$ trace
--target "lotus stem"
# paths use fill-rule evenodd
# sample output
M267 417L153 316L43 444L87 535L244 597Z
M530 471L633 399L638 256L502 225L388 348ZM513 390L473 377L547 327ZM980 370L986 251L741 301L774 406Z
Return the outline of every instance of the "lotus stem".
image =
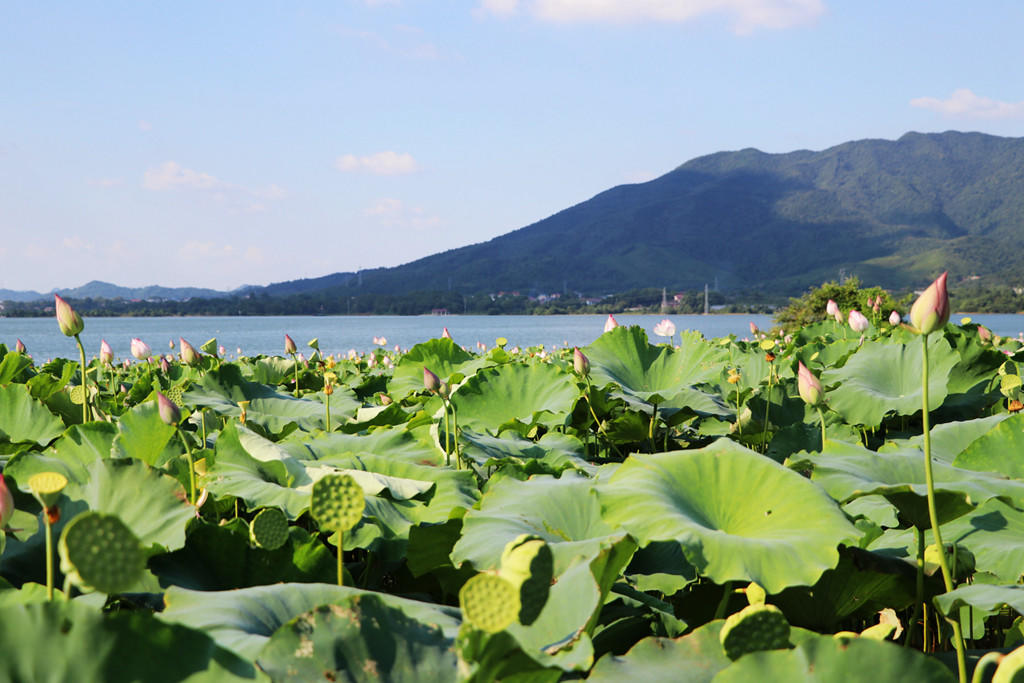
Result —
M445 444L446 466L450 467L450 430L449 413L448 400L443 400L445 427Z
M329 432L331 431L331 422L330 401L331 393L326 393L325 405L326 417L326 431Z
M52 602L54 598L53 552L52 541L52 526L49 515L49 510L45 507L43 513L45 525L45 551L47 599Z
M345 544L345 532L339 529L338 534L338 586L344 586L345 584L344 560L342 558L343 548Z
M767 448L767 436L769 421L771 394L773 375L773 364L769 363L768 388L766 399L766 404L764 422L764 426L762 434L762 452L766 452Z
M922 609L924 605L924 563L925 545L924 532L919 528L915 526L914 529L918 548L916 560L916 581L915 604L913 613L907 629L907 633L904 642L904 648L909 646L912 633L912 627L922 613ZM923 643L927 640L922 635ZM922 627L926 630L926 624Z
M826 441L826 426L824 416L822 411L820 405L816 408L819 415L821 430L821 448L822 452L824 452Z
M196 498L196 482L194 460L186 438L184 434L180 428L177 428L178 434L185 448L189 468L190 482L190 503L195 506Z
M89 421L89 399L84 347L83 346L78 333L74 335L79 352L80 357L81 379L83 394L83 424Z
M945 555L945 548L942 541L935 500L931 455L929 409L928 356L928 334L922 334L922 421L925 475L926 482L928 510L934 541L939 550L938 555L940 569L943 577L944 586L947 593L953 591L953 581ZM958 612L954 618L949 618L954 634L953 640L957 655L958 675L960 683L967 683L965 647Z
M657 412L657 404L656 402L652 404L652 415L649 430L649 439L652 453L657 450L654 438L655 427L657 420L658 413Z
M714 619L716 620L724 618L726 610L727 610L729 601L732 595L732 581L727 581L723 586L723 593L715 613Z
M457 463L457 469L462 469L462 464L461 453L459 443L458 427L457 422L457 414L454 405L449 402L451 408L453 440Z

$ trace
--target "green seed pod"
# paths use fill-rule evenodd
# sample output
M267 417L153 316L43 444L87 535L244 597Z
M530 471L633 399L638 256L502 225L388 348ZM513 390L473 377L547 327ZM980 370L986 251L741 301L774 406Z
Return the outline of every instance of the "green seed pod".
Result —
M258 513L250 523L250 539L252 543L261 548L268 550L275 550L287 543L289 531L288 521L284 513L279 508L266 508Z
M499 575L513 585L519 592L520 608L518 618L523 625L530 625L536 620L547 601L551 583L553 578L553 555L547 543L538 537L524 534L507 544L502 554Z
M743 591L745 594L750 605L757 605L764 604L767 596L766 591L760 585L755 582L751 582Z
M69 389L71 403L78 405L82 405L85 401L86 395L85 388L81 385L75 385Z
M746 653L766 650L781 649L791 647L789 642L790 626L780 609L772 605L762 604L749 606L727 618L720 633L720 640L726 655L734 661Z
M360 522L365 505L365 499L362 487L348 474L328 474L313 484L312 492L311 513L321 530L332 532L349 530Z
M62 474L55 472L42 472L31 476L27 482L33 494L42 505L47 508L52 507L58 500L62 491L68 483L67 478Z
M87 512L77 516L64 528L59 545L62 571L76 584L109 594L123 592L130 589L141 577L145 564L145 558L139 541L132 532L117 516L94 512Z
M459 593L460 606L466 619L476 628L491 633L502 631L515 621L520 611L519 592L509 581L497 575L484 573L474 576L464 584Z

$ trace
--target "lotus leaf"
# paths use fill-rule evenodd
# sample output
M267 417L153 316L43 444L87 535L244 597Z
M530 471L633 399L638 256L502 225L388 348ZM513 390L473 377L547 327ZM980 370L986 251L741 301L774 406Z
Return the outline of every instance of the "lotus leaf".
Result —
M579 396L579 392L571 376L553 365L512 363L493 368L482 369L463 383L451 399L456 411L459 425L483 432L498 433L503 425L517 420L528 425L541 424L552 426L564 423Z
M630 456L608 481L596 486L605 521L628 531L641 542L678 540L688 561L703 575L718 583L735 580L757 582L772 594L789 586L814 584L825 570L837 566L839 544L854 544L861 535L824 491L793 471L732 442L721 439L699 450Z

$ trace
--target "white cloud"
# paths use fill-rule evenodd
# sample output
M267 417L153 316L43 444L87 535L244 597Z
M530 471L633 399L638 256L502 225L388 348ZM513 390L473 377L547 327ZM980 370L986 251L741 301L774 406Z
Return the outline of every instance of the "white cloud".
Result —
M440 218L430 214L422 207L407 207L401 200L393 198L384 198L379 200L372 206L363 211L364 215L374 219L381 227L392 228L410 228L414 230L424 230L436 227L441 224Z
M956 89L946 101L930 97L921 97L910 100L911 106L926 109L950 116L969 118L992 119L1015 118L1024 117L1024 102L1011 103L977 95L969 89Z
M175 161L168 161L156 167L146 170L143 176L143 188L155 191L186 190L205 192L216 201L228 204L234 209L249 213L255 213L267 210L266 202L283 200L289 195L286 189L274 184L264 188L251 188L223 181L210 174L183 167Z
M155 168L148 169L144 174L143 185L146 189L155 190L167 190L175 188L214 189L225 186L223 182L209 174L185 168L173 161L168 161Z
M397 153L393 151L384 151L372 155L360 156L349 154L338 157L335 162L335 167L339 170L345 172L363 171L377 175L395 175L412 173L420 169L416 161L409 153Z
M746 33L758 28L785 28L810 21L824 12L823 0L531 0L527 10L534 18L544 21L563 23L576 22L597 22L620 23L648 21L659 22L685 22L707 14L722 13L733 16L736 32ZM518 0L482 0L478 10L508 17L519 9Z

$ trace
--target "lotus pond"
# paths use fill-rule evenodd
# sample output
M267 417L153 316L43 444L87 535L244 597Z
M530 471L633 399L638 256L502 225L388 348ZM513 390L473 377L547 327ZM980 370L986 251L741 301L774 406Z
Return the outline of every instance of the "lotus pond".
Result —
M862 335L829 320L789 336L707 339L691 331L654 344L640 327L616 327L580 350L511 349L502 344L475 354L447 338L427 340L401 354L383 349L342 357L309 350L228 360L218 356L216 340L135 362L80 357L69 338L67 358L36 365L27 355L0 345L0 679L19 681L362 681L623 681L957 680L956 640L964 639L968 673L1011 680L1024 652L1024 473L1021 344L971 324L947 326L925 338L878 318ZM801 362L821 384L821 399L808 404L796 372ZM942 550L934 541L931 512L942 533Z

